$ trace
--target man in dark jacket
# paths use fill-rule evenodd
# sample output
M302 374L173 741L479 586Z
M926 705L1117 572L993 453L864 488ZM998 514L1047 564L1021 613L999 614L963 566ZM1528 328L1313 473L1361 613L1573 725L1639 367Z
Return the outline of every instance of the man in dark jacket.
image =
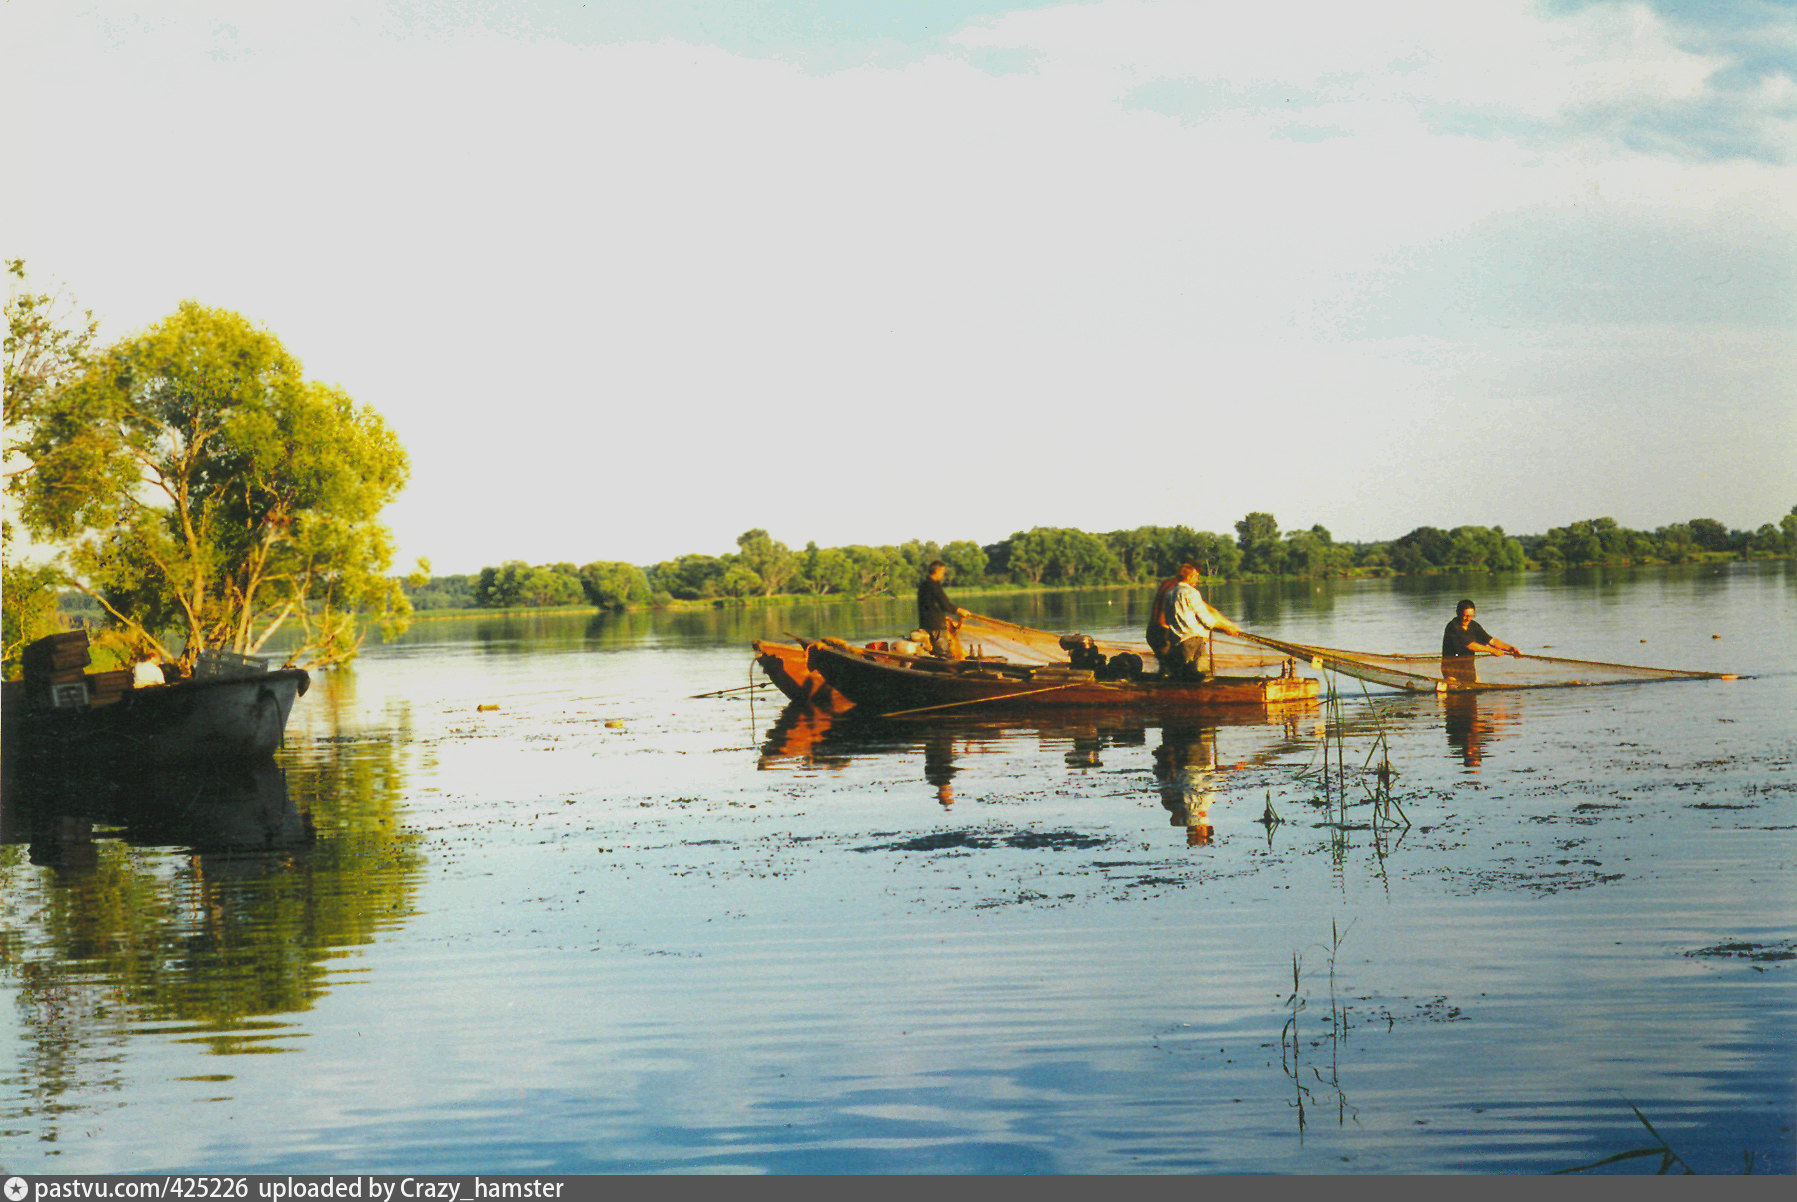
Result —
M1472 658L1481 653L1494 655L1501 654L1522 656L1520 649L1492 636L1475 620L1476 608L1472 600L1462 599L1456 607L1456 618L1450 621L1444 630L1441 655L1445 658Z
M934 561L929 566L925 577L919 584L917 592L919 627L928 634L934 654L944 658L958 660L965 654L956 632L969 611L954 605L947 595L944 586L947 570L943 561Z

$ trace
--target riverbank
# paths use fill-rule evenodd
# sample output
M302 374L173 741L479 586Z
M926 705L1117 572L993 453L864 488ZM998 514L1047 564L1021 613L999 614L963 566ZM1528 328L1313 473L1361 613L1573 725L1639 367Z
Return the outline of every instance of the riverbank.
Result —
M1755 563L1794 559L1783 555L1742 555L1722 552L1705 554L1681 565L1652 561L1600 564L1534 565L1515 571L1468 568L1435 568L1420 572L1399 572L1389 568L1370 568L1312 576L1254 573L1205 577L1205 588L1388 579L1425 581L1460 575L1493 578L1553 577L1580 572ZM499 616L665 612L671 613L809 605L825 606L898 600L910 595L894 591L858 596L835 594L786 593L758 596L665 599L658 603L607 610L588 604L562 606L491 608L468 607L415 610L411 619L416 623ZM1115 581L1077 585L951 585L951 596L964 605L967 598L1000 598L1017 596L1133 590L1152 592L1158 581Z

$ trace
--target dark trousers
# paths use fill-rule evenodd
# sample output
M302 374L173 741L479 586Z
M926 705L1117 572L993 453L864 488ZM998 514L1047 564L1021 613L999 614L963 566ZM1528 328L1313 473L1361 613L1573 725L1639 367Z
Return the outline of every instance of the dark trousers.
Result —
M1200 635L1187 638L1168 650L1165 654L1157 657L1160 662L1163 676L1172 679L1196 681L1204 679L1208 674L1208 638Z

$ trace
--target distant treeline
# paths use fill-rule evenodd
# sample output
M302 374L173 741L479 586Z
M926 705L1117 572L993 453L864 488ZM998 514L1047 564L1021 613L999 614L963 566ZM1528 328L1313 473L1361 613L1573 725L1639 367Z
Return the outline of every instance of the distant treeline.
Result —
M1234 537L1174 525L1095 534L1071 528L1038 527L986 546L964 539L943 544L916 539L897 546L787 547L759 528L738 537L736 553L719 556L691 554L648 566L606 561L533 565L517 560L485 568L477 575L442 576L406 590L415 610L579 606L621 610L696 600L783 596L861 598L906 593L934 559L948 564L954 588L1060 587L1157 582L1186 559L1199 564L1213 579L1339 577L1461 571L1510 571L1567 566L1684 563L1707 559L1797 556L1796 506L1776 524L1767 523L1752 531L1732 530L1714 519L1700 518L1647 531L1629 530L1607 517L1581 521L1534 536L1509 536L1499 526L1419 527L1395 540L1366 543L1337 542L1322 525L1282 533L1272 514L1252 512L1235 524Z

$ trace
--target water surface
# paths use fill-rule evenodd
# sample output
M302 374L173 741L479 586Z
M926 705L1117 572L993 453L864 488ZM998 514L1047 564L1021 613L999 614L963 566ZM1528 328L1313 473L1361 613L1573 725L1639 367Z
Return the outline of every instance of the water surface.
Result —
M1797 1056L1796 816L1797 574L1780 565L1221 589L1212 599L1248 626L1282 638L1380 651L1429 649L1463 593L1497 637L1562 656L1746 674L1752 677L1440 699L1338 685L1339 705L1217 723L1078 714L1025 723L956 715L906 722L822 722L753 689L748 641L785 632L890 638L908 626L908 604L427 623L314 684L274 765L6 798L0 862L0 1167L12 1172L1542 1172L1657 1145L1634 1109L1698 1172L1792 1172ZM990 598L975 608L1034 625L1134 638L1148 590ZM1368 802L1368 757L1397 771L1389 810ZM1604 1169L1653 1172L1657 1154Z

